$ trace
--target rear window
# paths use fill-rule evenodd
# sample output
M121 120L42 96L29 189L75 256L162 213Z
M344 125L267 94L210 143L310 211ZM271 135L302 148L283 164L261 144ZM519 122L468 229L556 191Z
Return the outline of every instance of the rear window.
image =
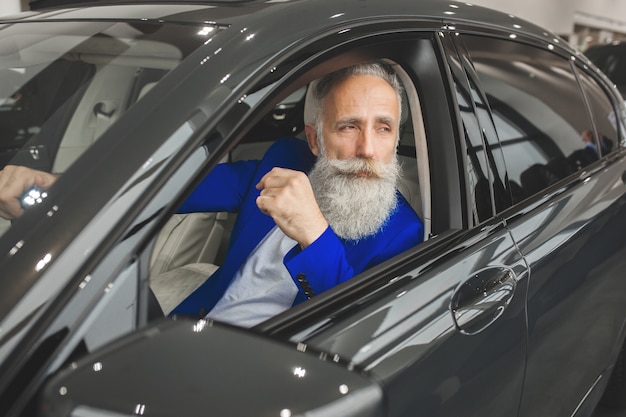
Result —
M464 36L465 41L492 110L495 125L505 159L512 199L516 202L532 196L599 159L598 141L574 72L569 61L548 51L514 41L473 36Z

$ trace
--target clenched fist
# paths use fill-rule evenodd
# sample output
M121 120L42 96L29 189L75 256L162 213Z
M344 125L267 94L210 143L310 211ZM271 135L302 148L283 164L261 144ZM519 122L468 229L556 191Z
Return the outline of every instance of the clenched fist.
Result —
M288 236L299 243L303 250L324 233L328 225L317 203L307 175L302 172L283 168L274 168L265 175L255 187L262 191L256 201L257 205L262 212L272 217L280 229Z

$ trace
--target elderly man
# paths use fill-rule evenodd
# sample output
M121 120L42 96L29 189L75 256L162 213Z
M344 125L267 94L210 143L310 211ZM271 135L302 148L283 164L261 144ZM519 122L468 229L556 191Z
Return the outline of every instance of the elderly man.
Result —
M314 84L311 99L313 122L305 125L307 141L295 138L281 139L271 146L260 161L242 161L217 165L183 204L179 212L229 211L238 213L226 259L217 271L173 310L171 314L198 315L247 327L252 326L301 302L333 287L421 242L423 238L423 223L396 188L400 170L396 156L401 108L401 87L394 73L382 63L366 63L341 70L324 77ZM23 168L10 167L0 174L0 214L19 215L20 209L15 198L8 198L3 183L15 197L29 186L48 187L55 178L43 173L24 175Z
M394 73L381 63L368 63L344 69L320 79L313 87L312 102L314 122L305 125L308 146L303 140L292 138L279 140L269 149L261 161L247 161L220 165L209 175L182 207L183 212L227 210L239 212L226 260L219 270L175 309L172 314L197 314L202 310L210 318L245 326L252 326L304 300L329 289L363 271L421 242L423 238L423 223L395 187L400 171L396 155L401 107L401 87Z

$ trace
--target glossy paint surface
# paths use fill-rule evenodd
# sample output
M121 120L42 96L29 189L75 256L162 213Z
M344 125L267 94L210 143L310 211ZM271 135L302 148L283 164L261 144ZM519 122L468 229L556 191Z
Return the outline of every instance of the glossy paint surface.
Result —
M617 357L616 347L609 335L623 332L626 296L626 282L615 279L626 266L625 253L621 243L620 231L623 226L626 207L623 192L624 186L620 178L623 166L604 167L607 175L589 176L549 204L535 209L524 215L524 221L512 220L509 226L533 272L529 289L528 305L529 345L526 384L527 400L522 404L521 415L556 414L572 411L562 408L585 395L581 387L591 387L599 376L596 370L604 368L608 358ZM561 384L552 384L543 376L546 368L563 377ZM572 399L564 403L552 399L565 397Z
M334 362L332 356L308 351L305 345L290 346L263 338L253 337L240 330L225 328L203 320L197 321L184 320L163 322L121 344L109 346L98 355L74 364L49 384L44 394L43 407L52 415L64 415L82 404L87 404L85 415L97 415L96 409L125 415L188 416L212 414L219 415L263 415L286 416L313 413L352 416L377 416L382 412L382 393L380 388L357 373L348 371ZM160 381L160 387L144 383L148 380ZM182 373L188 376L183 380L178 377Z
M396 279L375 301L362 307L358 313L336 318L330 328L305 339L306 343L329 352L336 352L361 366L386 382L391 402L389 415L406 415L414 409L425 415L498 415L516 412L523 376L525 336L524 302L528 277L526 266L516 250L508 233L499 224L493 224L484 233L467 237L459 246L448 248L441 257L429 251L419 258L423 266ZM494 286L478 280L503 267L507 268L515 282L512 297L507 303L499 305L489 291ZM474 315L474 321L459 327L458 311L451 306L451 300L457 300ZM468 284L473 291L479 285L478 293L471 291L467 294ZM497 311L502 313L495 322ZM464 295L469 295L463 301L459 300ZM472 407L477 401L481 407ZM495 390L501 395L492 396Z
M44 21L92 23L97 20L144 21L157 25L173 23L221 28L213 38L194 51L118 121L59 179L57 192L17 222L0 239L0 269L6 291L0 338L0 396L9 415L19 416L50 374L54 374L36 408L44 416L144 415L230 415L409 416L572 416L604 378L623 341L626 312L626 281L620 279L626 266L624 174L626 165L621 147L583 172L502 211L488 192L486 204L491 210L486 218L479 215L468 159L472 148L483 148L480 158L493 151L495 164L478 164L489 178L506 178L485 96L455 30L509 39L511 35L573 61L587 62L550 33L513 17L457 2L356 1L315 0L229 6L197 2L170 4L116 4L45 10L6 20L6 25L37 25ZM223 158L268 105L320 72L369 53L398 61L426 98L422 105L433 189L433 238L342 286L249 331L202 321L161 321L150 324L147 315L147 255L157 230L198 175ZM246 95L268 79L275 83L257 105L245 107ZM17 380L21 393L17 400L11 386ZM608 92L612 91L604 76L596 76Z

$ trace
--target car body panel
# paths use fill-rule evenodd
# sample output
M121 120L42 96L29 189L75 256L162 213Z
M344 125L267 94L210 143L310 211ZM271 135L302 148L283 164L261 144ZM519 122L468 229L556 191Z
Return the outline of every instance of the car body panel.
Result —
M610 223L620 230L622 226L624 195L621 174L625 168L622 152L618 151L611 157L584 167L574 174L543 190L538 194L500 213L529 266L530 274L528 293L528 361L524 384L524 392L519 414L523 416L544 415L573 415L589 406L585 401L596 402L609 373L603 366L608 358L617 357L616 346L622 346L624 336L623 285L614 280L615 271L604 270L607 261L601 251L621 257L620 240L598 231ZM616 91L607 84L602 85L601 93L612 100L611 108L598 113L587 110L581 116L588 116L592 125L594 117L605 117L609 120L623 111L622 101ZM536 68L529 67L526 71L529 75L527 85L513 77L504 77L512 91L531 91L539 85L531 80ZM555 85L555 89L564 90L558 98L570 97L561 108L569 104L572 112L580 110L580 91L567 91ZM564 56L577 69L576 74L590 70L588 63L577 56ZM499 68L497 64L490 66L489 58L473 59L495 73ZM618 122L613 124L612 129L623 137L623 126ZM491 94L506 97L505 89L492 88ZM580 332L585 322L594 331ZM553 123L561 123L562 112L554 117ZM608 343L602 346L598 344L599 337ZM621 262L614 260L607 263L614 266ZM545 369L552 369L551 377L546 375ZM562 65L555 60L552 69ZM583 95L583 104L590 105ZM585 363L580 366L572 366L572 363ZM573 141L574 146L580 146L578 141ZM590 349L598 356L590 355ZM611 286L602 290L603 285ZM531 119L527 124L533 126Z
M51 382L44 394L43 405L51 415L64 415L79 406L74 413L81 415L144 415L167 416L176 415L197 416L206 415L207 410L219 415L339 415L361 417L381 415L384 411L382 388L358 372L349 371L330 356L309 350L305 345L288 345L202 320L178 320L162 322L125 340L121 345L112 345L101 351L99 356L75 363ZM162 382L158 389L145 384L145 369L151 369L150 379ZM231 392L238 392L247 397L246 401L233 402ZM169 392L186 393L173 402ZM194 376L184 380L178 379L181 372ZM109 400L115 397L115 406ZM177 358L171 362L173 352Z
M458 31L519 40L587 65L588 61L550 33L521 20L464 3L386 1L376 2L305 1L234 3L109 4L46 9L3 20L6 25L74 24L88 25L117 20L130 28L142 20L150 25L183 24L203 32L211 28L217 31L167 74L105 132L57 181L46 199L15 222L0 239L0 269L6 276L1 306L0 363L0 410L7 415L24 416L39 406L31 400L52 373L40 413L88 415L111 412L131 415L143 410L194 415L258 412L261 403L275 415L283 409L312 415L347 416L346 403L355 415L536 415L569 416L579 410L591 392L612 365L623 340L626 311L623 285L616 280L626 258L619 234L624 231L623 150L615 150L577 176L571 176L545 192L502 211L494 185L477 198L475 168L484 168L484 178L506 180L502 155L484 94L469 55L457 39ZM212 323L181 320L148 324L148 262L157 231L207 171L248 138L249 131L281 100L324 72L379 54L399 64L419 95L425 135L424 149L430 164L433 236L420 245L249 331L231 329ZM560 375L545 376L546 362L567 370L568 351L586 365L564 386ZM321 375L305 387L293 386L293 362L300 358ZM114 364L117 372L101 383L94 363ZM345 378L360 388L345 396L337 388ZM602 324L586 335L579 330L582 319ZM166 382L168 394L150 388L157 378ZM213 367L223 372L224 384L210 378ZM192 328L200 322L209 325L199 336ZM482 203L489 209L487 216L475 215ZM470 162L472 151L485 163ZM205 389L219 396L202 396Z
M574 409L562 409L567 404L571 406L577 398L583 398L602 374L606 378L604 363L617 356L616 345L621 345L624 335L624 321L625 283L614 279L626 265L620 242L625 208L624 187L620 176L626 168L622 155L610 162L606 161L600 172L590 173L553 191L556 195L530 206L522 218L518 213L510 216L507 224L532 270L528 299L529 344L528 364L521 415L573 413ZM550 368L561 382L560 385L545 377L545 368Z

